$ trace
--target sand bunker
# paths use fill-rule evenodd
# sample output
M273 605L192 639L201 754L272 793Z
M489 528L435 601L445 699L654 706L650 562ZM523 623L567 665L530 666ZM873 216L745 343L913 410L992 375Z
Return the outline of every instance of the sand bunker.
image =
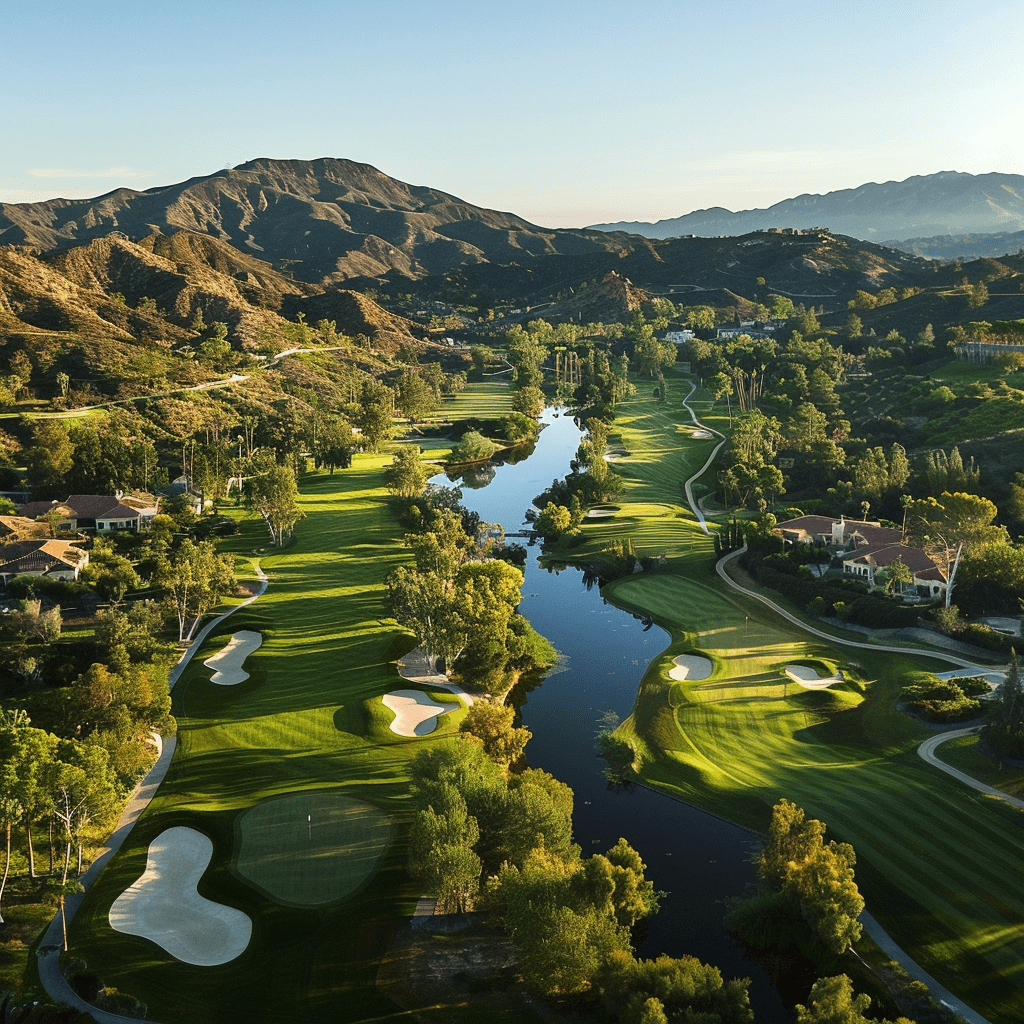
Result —
M806 689L825 689L834 684L844 682L844 677L840 671L835 676L827 677L820 677L816 670L807 666L795 665L787 665L784 670L789 677Z
M697 681L709 678L713 671L713 663L708 659L701 656L683 654L674 657L674 667L669 670L669 677L675 680L692 680Z
M193 829L179 826L166 830L150 844L146 868L142 876L113 903L109 912L109 925L117 931L150 939L180 961L197 966L213 966L229 962L239 956L249 944L252 930L252 920L241 911L206 899L198 894L197 886L212 857L213 843L208 837Z
M249 674L241 668L246 658L262 645L262 635L253 631L241 631L234 634L229 642L221 651L204 661L204 666L215 670L211 678L212 682L219 685L234 685L242 682L249 678Z
M608 462L613 462L620 461L626 458L630 457L631 453L627 450L621 447L613 447L606 449L603 458Z
M591 509L586 512L586 518L590 519L609 518L616 516L616 512L608 509Z
M421 691L404 689L384 694L381 702L396 715L390 726L391 731L406 737L427 735L437 729L437 720L441 714L455 709L455 704L439 704Z

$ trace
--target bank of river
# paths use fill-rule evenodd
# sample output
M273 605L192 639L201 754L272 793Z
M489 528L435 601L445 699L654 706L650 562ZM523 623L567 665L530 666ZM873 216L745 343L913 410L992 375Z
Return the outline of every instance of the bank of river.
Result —
M778 991L758 962L749 958L727 933L722 922L726 900L743 894L756 877L750 858L758 844L748 832L664 795L637 786L628 790L610 787L602 774L603 763L596 753L595 736L609 712L623 719L631 710L641 676L652 659L667 646L667 634L656 626L650 627L604 601L596 588L588 590L578 568L545 571L538 563L539 547L530 547L521 611L562 655L561 667L521 699L522 720L534 734L526 753L531 766L546 769L575 790L575 837L585 853L603 852L623 836L641 853L656 888L667 893L639 951L644 957L690 954L719 967L725 977L750 976L751 1000L758 1024L789 1024L791 1018ZM523 462L498 467L486 487L463 490L463 503L487 521L503 524L507 532L518 532L533 498L553 481L566 475L582 434L571 418L548 410L535 452Z

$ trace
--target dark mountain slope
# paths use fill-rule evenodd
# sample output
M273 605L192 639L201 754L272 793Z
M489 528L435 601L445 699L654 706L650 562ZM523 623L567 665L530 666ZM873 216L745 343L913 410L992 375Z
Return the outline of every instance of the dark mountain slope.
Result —
M88 242L116 230L137 241L157 232L168 236L182 230L207 235L258 256L308 282L336 282L356 277L376 277L392 271L411 279L478 262L515 263L548 254L610 251L620 246L601 232L554 231L537 227L514 215L480 208L437 190L403 183L366 164L327 158L314 161L255 160L233 169L144 192L120 189L96 199L25 204L0 204L0 242L52 251Z
M498 294L526 304L542 301L577 288L584 282L598 282L613 270L643 289L673 296L673 301L695 304L707 302L723 290L750 297L781 293L808 304L821 304L831 308L845 304L858 289L871 290L914 283L930 266L918 257L854 239L818 231L795 234L760 232L739 238L684 238L649 240L623 234L615 235L623 247L621 253L547 257L525 266L503 268L487 264L464 267L445 276L448 294L470 301ZM439 283L429 278L416 284L414 291L426 295L440 289Z

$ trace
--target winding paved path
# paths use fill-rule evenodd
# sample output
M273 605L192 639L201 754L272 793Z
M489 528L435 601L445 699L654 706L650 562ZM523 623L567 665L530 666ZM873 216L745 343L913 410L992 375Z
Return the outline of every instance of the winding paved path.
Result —
M81 880L84 892L67 897L65 904L65 916L69 925L82 902L85 894L124 842L140 815L153 798L168 769L176 747L176 737L170 737L163 745L157 760L132 795L113 832ZM38 967L41 984L52 998L91 1015L100 1024L137 1024L137 1020L98 1009L79 997L71 988L60 970L60 955L63 945L61 915L57 912L46 931L38 949ZM256 592L252 596L205 624L168 675L169 689L173 687L203 642L212 630L232 614L256 601L266 591L268 580L257 559L254 564L259 582Z
M689 405L688 401L696 389L696 384L690 381L690 390L682 401L682 405L687 409L695 426L708 432L721 439L710 454L704 466L696 473L687 479L684 486L687 500L702 529L709 536L710 532L705 516L692 492L692 484L707 471L728 439L723 434L699 421L693 408Z
M979 725L968 728L953 730L937 734L924 741L918 748L918 754L928 763L968 786L985 795L1003 801L1020 810L1024 810L1024 801L1000 790L989 786L958 770L938 758L935 752L938 746L946 741L974 734L980 729Z

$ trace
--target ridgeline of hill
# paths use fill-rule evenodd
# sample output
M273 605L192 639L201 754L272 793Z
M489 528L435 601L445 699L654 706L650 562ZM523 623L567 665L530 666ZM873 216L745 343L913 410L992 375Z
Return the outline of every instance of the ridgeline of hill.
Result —
M976 252L963 251L946 239L946 252L941 251L941 236L996 233L1003 234L1024 231L1024 175L994 173L977 175L951 171L909 178L901 182L870 183L821 195L803 195L782 201L768 208L734 212L717 207L651 223L633 221L591 225L596 230L633 233L656 239L692 234L703 236L735 236L773 228L810 228L820 226L857 238L901 245L912 238L919 254L952 258L959 256L995 256L1017 251L1021 242L994 238L982 252L982 240L971 240Z
M88 243L117 230L132 241L184 231L210 236L271 263L302 281L329 284L355 278L376 278L392 272L414 279L480 261L511 263L542 255L613 251L621 246L600 232L556 231L540 228L511 214L479 208L438 190L403 183L366 164L328 158L312 161L259 159L214 174L143 192L122 188L92 200L57 200L28 204L0 204L0 242L51 251Z

